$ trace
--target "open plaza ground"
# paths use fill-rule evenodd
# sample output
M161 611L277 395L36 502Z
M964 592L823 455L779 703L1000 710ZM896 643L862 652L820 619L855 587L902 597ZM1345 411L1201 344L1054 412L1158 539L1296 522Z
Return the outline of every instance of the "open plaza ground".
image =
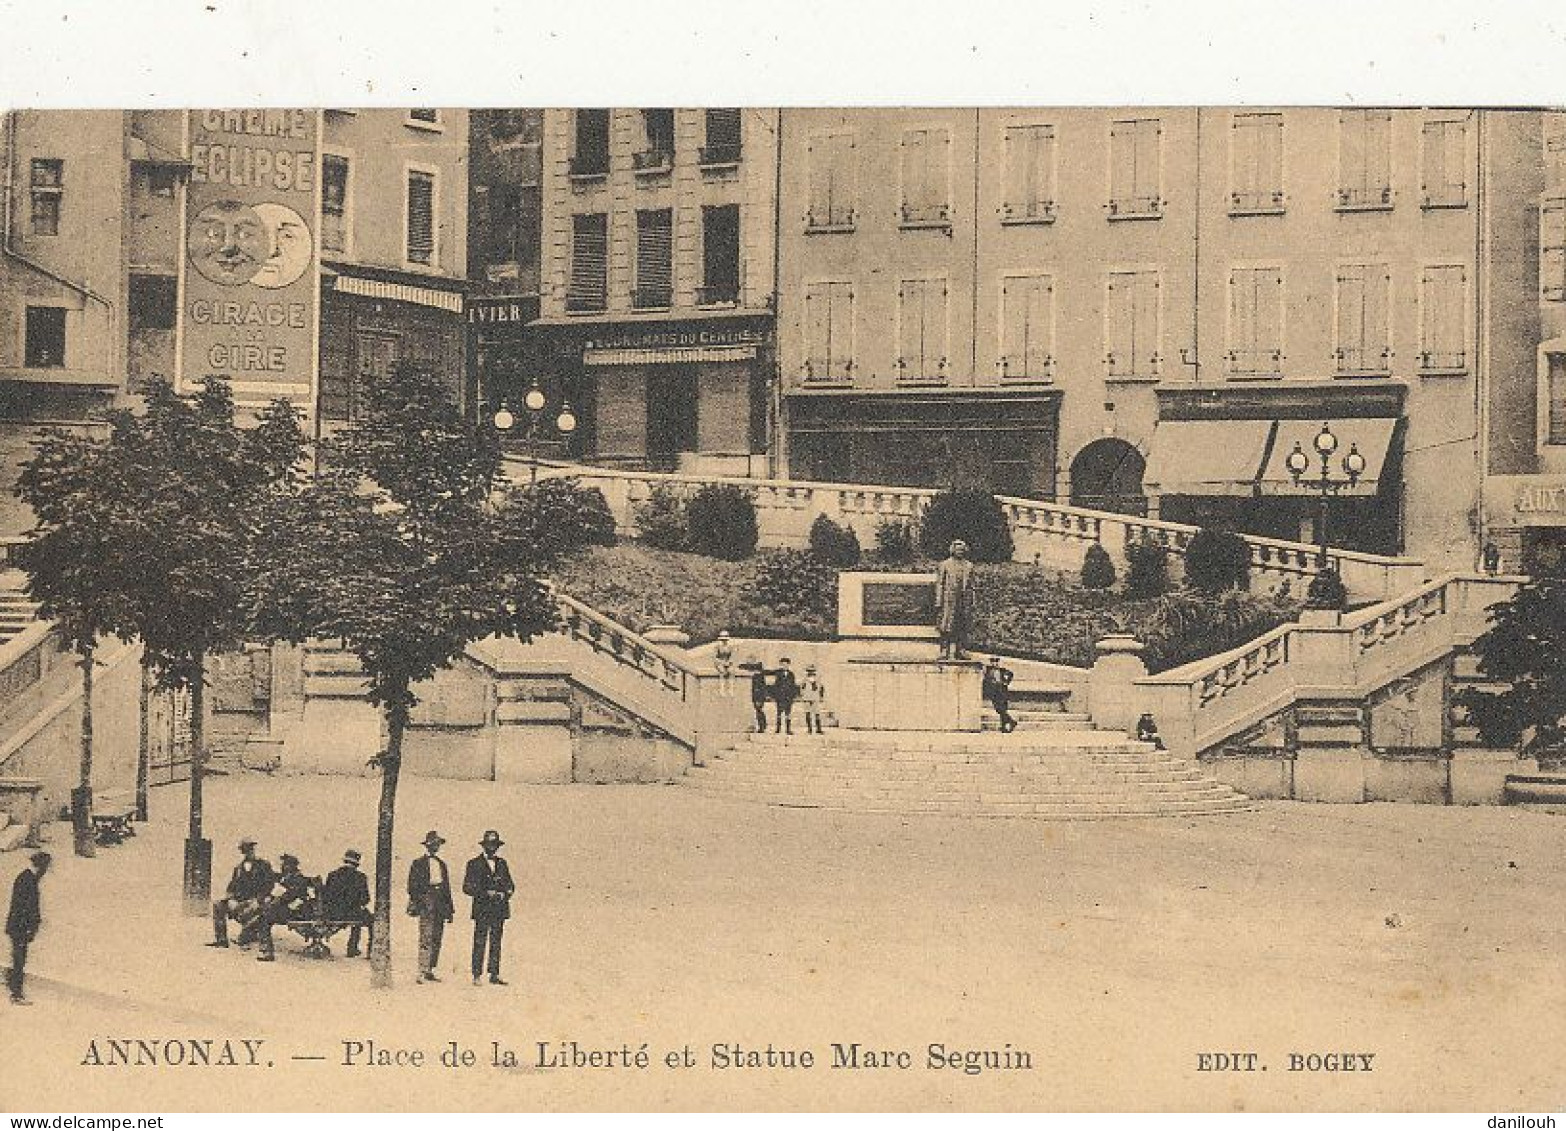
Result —
M1069 823L863 815L729 803L677 787L523 787L405 778L398 809L393 989L372 990L366 961L302 958L300 939L279 930L279 962L261 965L250 951L209 949L210 922L181 915L178 889L186 794L180 785L154 791L154 819L131 841L80 861L57 830L30 990L36 1006L0 1012L0 1109L165 1110L800 1108L1558 1109L1565 1098L1566 993L1559 863L1566 851L1566 819L1517 809L1277 804L1221 818ZM244 777L211 782L207 817L221 889L241 833L255 834L269 860L291 850L312 874L330 869L349 845L373 854L376 778ZM455 877L489 827L500 829L519 887L506 940L506 988L469 984L467 901L460 896L435 985L414 984L414 922L402 914L407 867L426 829L440 829ZM238 1066L114 1066L111 1041L140 1041L162 1059L189 1058L192 1039L232 1050ZM1292 1055L1355 1054L1349 1071L1290 1071ZM580 1067L568 1042L586 1050L629 1050L631 1067ZM832 1067L854 1045L891 1054L892 1068ZM813 1067L737 1067L769 1046ZM1252 1072L1212 1071L1214 1053L1255 1054ZM963 1071L964 1051L994 1050L991 1064L1031 1065ZM439 1063L450 1041L475 1054L471 1068Z

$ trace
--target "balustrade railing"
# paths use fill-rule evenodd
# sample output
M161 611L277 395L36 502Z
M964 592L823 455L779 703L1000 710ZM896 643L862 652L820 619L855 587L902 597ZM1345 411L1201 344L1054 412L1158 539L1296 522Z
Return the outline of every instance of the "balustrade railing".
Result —
M693 700L699 673L693 666L666 653L640 635L569 596L556 594L562 631L570 638L584 643L655 684L663 691L676 695L683 704Z

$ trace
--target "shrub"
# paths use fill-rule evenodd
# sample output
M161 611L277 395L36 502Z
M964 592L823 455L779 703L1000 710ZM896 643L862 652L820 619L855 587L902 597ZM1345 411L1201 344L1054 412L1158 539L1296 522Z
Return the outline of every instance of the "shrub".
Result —
M535 550L550 560L588 546L613 546L616 541L615 520L599 488L582 486L574 477L546 479L512 492L507 502L507 536L516 540L520 548Z
M642 541L655 548L676 551L686 549L688 540L686 504L679 494L667 486L660 485L654 487L647 501L638 508L636 514L637 530Z
M813 552L806 550L785 550L766 555L758 564L749 595L757 603L788 614L835 615L838 588L837 571Z
M821 560L841 569L856 566L861 558L861 547L857 536L852 529L836 523L825 515L819 515L813 523L809 535L809 549Z
M734 484L709 484L699 489L686 504L687 545L692 551L724 560L735 561L748 557L755 552L759 537L757 512L749 492Z
M1089 547L1085 555L1080 576L1082 585L1089 590L1108 590L1114 585L1117 575L1114 565L1107 551L1100 543L1094 542Z
M1330 568L1316 574L1308 585L1306 602L1308 608L1341 611L1347 603L1348 593L1345 584L1336 570Z
M876 542L874 556L878 561L889 564L905 565L913 562L915 557L914 535L909 523L888 518L879 523L876 529Z
M1169 594L1159 600L1142 633L1147 646L1146 659L1150 670L1160 671L1241 646L1292 618L1295 612L1293 606L1269 599L1231 590L1220 593L1189 591Z
M1149 541L1127 543L1125 554L1127 567L1126 580L1126 595L1133 599L1138 599L1161 596L1168 590L1168 556L1166 548L1160 543Z
M1006 515L999 501L988 492L963 490L936 494L926 509L920 526L920 546L931 557L944 558L952 541L959 539L966 541L971 559L982 562L1010 561L1015 551Z
M1209 593L1219 593L1229 589L1244 589L1248 587L1250 559L1250 550L1244 539L1234 532L1202 529L1193 537L1185 552L1185 568L1187 584L1198 590Z

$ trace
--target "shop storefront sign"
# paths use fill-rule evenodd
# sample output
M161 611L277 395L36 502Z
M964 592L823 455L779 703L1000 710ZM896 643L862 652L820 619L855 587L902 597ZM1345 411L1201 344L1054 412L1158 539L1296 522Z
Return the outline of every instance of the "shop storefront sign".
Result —
M1521 527L1545 525L1566 525L1566 476L1494 476L1486 481L1486 491L1491 520Z

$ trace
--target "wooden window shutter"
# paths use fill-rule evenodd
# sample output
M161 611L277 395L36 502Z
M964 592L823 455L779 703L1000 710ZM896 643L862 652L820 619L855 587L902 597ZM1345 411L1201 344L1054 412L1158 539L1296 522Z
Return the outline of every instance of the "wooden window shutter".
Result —
M406 257L408 262L426 265L432 264L434 249L434 175L425 172L413 171L408 174L407 189L407 214Z

